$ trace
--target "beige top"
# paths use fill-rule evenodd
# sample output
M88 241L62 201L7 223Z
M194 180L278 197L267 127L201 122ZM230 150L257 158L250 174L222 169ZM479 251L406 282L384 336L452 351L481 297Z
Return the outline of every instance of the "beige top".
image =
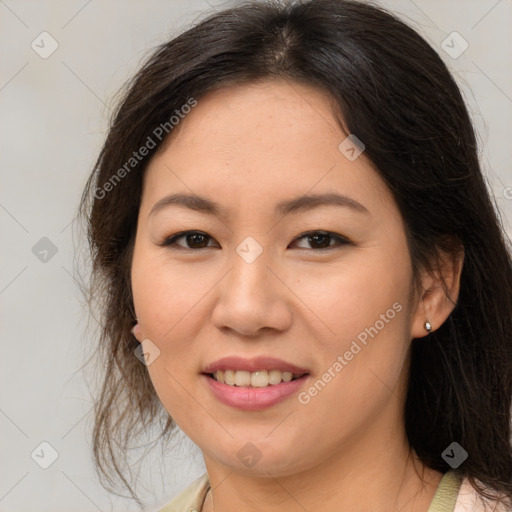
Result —
M442 478L427 512L512 512L512 504L504 505L495 500L491 501L486 500L490 507L484 508L482 501L477 493L466 478L464 478L454 471L447 471ZM204 473L158 512L201 512L209 487L208 473Z

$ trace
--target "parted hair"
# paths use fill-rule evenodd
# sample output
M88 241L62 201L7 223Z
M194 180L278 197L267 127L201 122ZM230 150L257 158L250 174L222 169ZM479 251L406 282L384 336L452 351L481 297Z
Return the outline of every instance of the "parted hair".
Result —
M442 59L423 37L396 16L369 3L345 0L251 1L213 14L156 48L125 87L110 122L108 134L84 190L79 209L86 228L92 272L87 283L88 300L95 303L100 314L97 353L102 365L102 378L95 404L95 419L92 442L95 461L105 486L121 482L140 505L136 492L126 476L126 453L132 437L159 421L162 442L167 442L176 425L159 401L145 366L133 355L138 343L130 331L135 322L130 273L144 170L165 139L158 141L145 157L113 187L104 186L163 122L193 98L198 102L209 91L232 85L275 79L316 87L330 96L334 114L345 133L354 133L365 144L365 154L391 191L405 223L407 239L416 283L422 270L436 271L442 252L465 251L458 302L446 322L425 338L410 341L411 359L404 418L408 442L426 466L444 473L451 468L441 455L454 440L465 449L469 457L457 468L484 497L486 485L512 499L511 397L512 387L512 269L510 243L505 234L495 201L488 188L479 163L476 135L461 92Z

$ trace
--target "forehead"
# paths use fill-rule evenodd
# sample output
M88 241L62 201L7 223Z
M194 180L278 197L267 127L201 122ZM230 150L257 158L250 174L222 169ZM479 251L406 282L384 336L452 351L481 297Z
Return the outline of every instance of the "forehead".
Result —
M179 124L171 135L170 140L179 139L179 145L197 144L203 141L215 140L225 147L231 143L236 153L240 143L244 141L244 150L257 143L260 148L271 141L273 148L280 144L284 149L291 140L304 139L312 139L312 143L317 143L329 133L336 140L340 137L341 131L333 116L332 99L320 90L306 85L276 79L254 83L233 85L217 89L206 94L197 101L197 105Z
M214 196L223 196L242 206L244 202L268 200L312 193L339 192L361 197L376 191L381 199L386 192L381 181L372 164L363 154L352 162L338 148L347 136L335 119L332 99L321 91L311 87L279 80L253 84L230 86L210 92L197 100L197 104L181 121L159 152L152 158L145 176L145 190L155 202L167 192L182 191Z

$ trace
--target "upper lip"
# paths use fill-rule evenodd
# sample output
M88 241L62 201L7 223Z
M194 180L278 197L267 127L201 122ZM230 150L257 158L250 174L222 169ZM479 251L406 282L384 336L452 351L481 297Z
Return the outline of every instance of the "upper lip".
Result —
M283 372L287 371L297 375L309 373L307 369L303 368L280 359L268 356L261 356L249 359L245 359L237 356L228 356L220 359L214 362L209 364L204 368L203 373L214 373L219 370L237 370L253 372L264 370L279 370Z

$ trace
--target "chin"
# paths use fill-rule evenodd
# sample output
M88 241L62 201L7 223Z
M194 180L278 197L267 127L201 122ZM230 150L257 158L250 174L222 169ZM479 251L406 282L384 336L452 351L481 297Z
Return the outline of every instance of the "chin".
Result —
M220 451L217 444L216 451L209 453L213 454L204 459L213 458L219 463L236 473L256 477L282 477L292 475L307 469L308 465L305 461L304 455L297 451L297 444L288 447L281 439L274 440L275 444L268 439L264 441L252 440L247 436L242 440L232 440L231 444ZM310 466L315 465L311 462Z

